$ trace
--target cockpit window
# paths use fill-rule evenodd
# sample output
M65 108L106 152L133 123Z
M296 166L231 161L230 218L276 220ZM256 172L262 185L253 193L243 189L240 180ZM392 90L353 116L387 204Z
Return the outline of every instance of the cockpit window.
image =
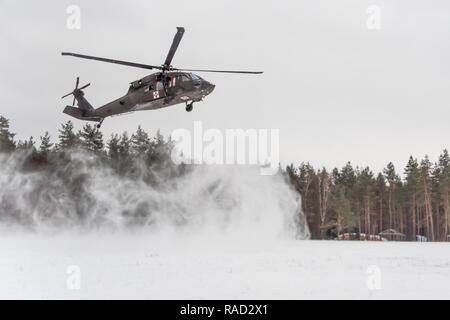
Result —
M195 74L193 74L191 73L190 75L193 81L194 80L201 80L201 78Z
M156 90L163 90L164 87L162 81L157 81L156 84Z
M180 75L181 81L185 82L183 81L189 81L190 80L188 76L186 75L181 75L181 77Z

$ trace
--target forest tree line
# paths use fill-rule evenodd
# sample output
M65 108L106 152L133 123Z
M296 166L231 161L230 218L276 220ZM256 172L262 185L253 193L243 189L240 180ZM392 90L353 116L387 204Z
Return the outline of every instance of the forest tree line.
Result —
M385 230L392 229L406 235L406 240L415 240L417 235L425 236L430 241L449 241L450 221L450 158L448 150L444 150L435 163L426 156L420 160L411 156L402 172L398 171L390 161L382 171L376 174L368 167L355 167L349 162L342 168L335 168L329 172L326 168L316 169L308 163L302 163L298 166L290 165L282 173L302 197L302 207L313 239L332 239L344 233L369 234L376 235ZM66 151L78 148L94 153L109 163L119 174L132 175L136 158L141 158L147 166L158 169L163 169L167 177L181 174L185 168L183 164L178 166L172 163L170 155L173 146L170 139L165 139L158 131L153 138L140 127L132 134L114 134L105 142L102 133L95 126L88 123L80 130L76 132L71 121L61 125L58 134L58 141L53 143L47 131L37 141L32 137L26 140L15 141L15 134L11 132L8 119L0 116L0 153L7 153L22 150L28 152L29 166L34 169L43 166L55 165ZM150 174L147 178L150 183L157 183L156 178Z
M450 158L447 150L443 150L437 161L433 163L427 156L420 160L411 156L403 170L403 179L391 161L382 171L376 174L368 167L355 167L349 162L341 169L335 168L330 172L324 168L317 170L307 163L302 163L297 167L291 165L285 168L295 187L302 194L302 204L313 239L335 238L343 233L360 233L376 235L385 230L392 229L399 233L404 234L407 240L416 240L418 236L426 237L427 241L448 241L450 225Z

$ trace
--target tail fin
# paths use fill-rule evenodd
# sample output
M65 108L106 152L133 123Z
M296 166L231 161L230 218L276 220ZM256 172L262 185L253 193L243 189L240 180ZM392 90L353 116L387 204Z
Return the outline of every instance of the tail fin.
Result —
M87 100L84 96L84 92L80 89L76 89L73 93L75 99L76 99L78 107L83 110L89 111L93 111L94 109L93 107Z
M95 110L91 104L84 97L84 92L81 90L91 85L89 84L85 85L79 88L79 78L77 76L75 89L72 92L65 95L62 98L72 95L74 96L72 106L66 106L63 112L69 115L78 119L90 121L94 121L101 122L102 119L95 115L93 111ZM75 107L75 101L77 101L78 107Z

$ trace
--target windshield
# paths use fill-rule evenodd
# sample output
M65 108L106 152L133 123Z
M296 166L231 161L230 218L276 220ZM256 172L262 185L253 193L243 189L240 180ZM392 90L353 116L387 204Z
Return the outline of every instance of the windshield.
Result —
M193 81L194 80L201 80L201 78L199 76L192 73L190 74Z

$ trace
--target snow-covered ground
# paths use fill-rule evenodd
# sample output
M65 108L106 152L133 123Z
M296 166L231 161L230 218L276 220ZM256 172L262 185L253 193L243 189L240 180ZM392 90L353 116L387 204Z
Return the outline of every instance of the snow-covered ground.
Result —
M281 175L263 176L258 168L242 166L200 166L161 188L154 188L142 179L125 178L102 166L92 155L73 153L69 164L53 172L29 172L18 169L23 161L20 154L0 157L0 198L2 202L0 218L0 298L55 298L76 299L99 298L188 299L273 299L346 298L450 298L450 243L412 243L292 240L297 238L308 239L309 233L301 207L300 197ZM79 181L81 176L83 180L83 196L73 191L73 181ZM151 169L144 166L143 176Z
M53 298L76 299L97 298L182 299L331 299L434 298L450 298L450 243L372 242L328 241L304 241L284 240L264 242L255 240L217 238L200 236L194 237L152 237L144 235L119 234L99 235L45 235L12 234L0 236L0 298Z

